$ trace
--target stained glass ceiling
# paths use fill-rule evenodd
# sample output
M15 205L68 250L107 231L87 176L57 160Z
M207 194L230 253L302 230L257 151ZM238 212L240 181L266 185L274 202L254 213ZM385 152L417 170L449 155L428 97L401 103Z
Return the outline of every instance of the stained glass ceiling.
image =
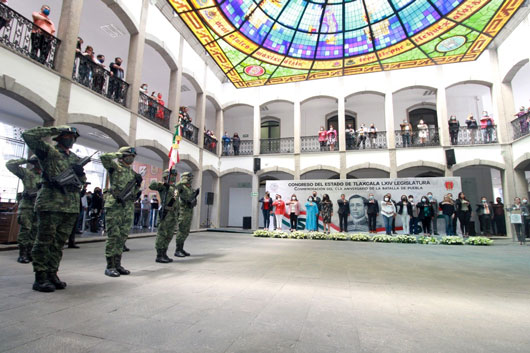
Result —
M476 60L525 0L172 0L168 0L180 17L213 58L232 83L238 88L259 86L323 78Z

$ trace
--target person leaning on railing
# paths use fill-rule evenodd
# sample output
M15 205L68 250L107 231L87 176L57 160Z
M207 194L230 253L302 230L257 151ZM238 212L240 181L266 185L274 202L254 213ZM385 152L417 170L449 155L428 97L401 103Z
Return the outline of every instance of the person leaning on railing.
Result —
M519 112L514 115L519 119L519 120L521 135L523 135L527 134L529 130L530 120L530 108L526 111L524 106L521 106Z
M489 143L493 142L492 137L494 125L494 121L493 120L489 115L487 111L484 111L482 117L480 121L483 138L483 142L485 143Z
M449 127L449 131L452 145L457 145L458 143L458 135L460 127L459 121L457 120L455 115L451 115L451 116L448 122Z
M52 37L56 31L53 21L48 17L50 13L50 7L47 5L42 5L40 12L33 12L32 16L34 24L31 35L31 57L39 61L44 64L47 60L51 45ZM39 55L36 54L40 51Z
M472 114L470 114L466 120L467 129L468 129L471 141L471 144L475 144L476 134L478 128L478 124L476 120Z
M402 140L403 147L409 147L411 143L411 139L410 135L412 131L412 126L405 118L400 125Z
M239 155L240 153L240 146L241 140L237 132L235 132L232 138L232 143L234 154L235 155Z
M122 61L121 57L116 57L114 62L111 63L109 67L110 67L111 76L109 81L108 98L113 99L118 102L122 100L122 82L121 82L124 78L124 69L121 67Z

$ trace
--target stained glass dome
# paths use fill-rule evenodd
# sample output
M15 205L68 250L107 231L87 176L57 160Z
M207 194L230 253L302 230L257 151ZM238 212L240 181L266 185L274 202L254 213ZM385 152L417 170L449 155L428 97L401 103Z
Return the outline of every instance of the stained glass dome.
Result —
M168 0L181 18L235 86L241 88L347 75L475 60L525 0L303 0Z

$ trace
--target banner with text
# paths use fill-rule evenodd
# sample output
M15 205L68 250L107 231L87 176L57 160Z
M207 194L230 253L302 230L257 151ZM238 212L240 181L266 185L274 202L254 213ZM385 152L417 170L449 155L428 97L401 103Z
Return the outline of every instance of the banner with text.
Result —
M305 205L309 196L315 191L320 199L325 194L329 195L333 205L332 228L337 231L339 222L337 211L338 207L337 201L343 193L350 204L350 215L348 219L348 232L368 232L368 222L364 203L368 200L368 196L371 192L379 203L383 200L383 196L388 193L392 194L392 199L397 203L403 195L412 195L416 204L422 196L426 196L428 192L432 193L434 198L439 204L443 199L444 195L451 193L455 200L461 189L461 177L438 177L428 178L418 177L416 178L392 178L370 179L324 180L266 180L266 189L274 200L276 194L281 195L284 201L289 201L294 193L300 202L302 213L299 218L299 228L305 229ZM289 229L289 216L286 209L282 229ZM396 216L396 227L401 228L400 216ZM377 221L378 230L382 227L382 220L380 215ZM322 221L320 217L319 228L322 228Z

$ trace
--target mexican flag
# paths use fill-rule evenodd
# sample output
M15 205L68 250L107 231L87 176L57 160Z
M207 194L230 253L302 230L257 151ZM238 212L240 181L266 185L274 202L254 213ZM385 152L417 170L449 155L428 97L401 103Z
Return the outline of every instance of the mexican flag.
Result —
M180 161L179 152L180 151L178 151L181 138L181 126L177 125L174 133L172 145L169 152L169 169L171 169Z

